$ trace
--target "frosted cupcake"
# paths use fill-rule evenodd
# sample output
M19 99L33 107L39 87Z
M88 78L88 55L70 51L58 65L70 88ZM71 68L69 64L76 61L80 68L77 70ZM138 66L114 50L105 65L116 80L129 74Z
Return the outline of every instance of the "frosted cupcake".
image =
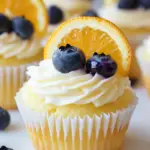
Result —
M7 1L1 1L0 12L0 68L0 107L2 107L6 109L14 109L16 108L16 104L14 98L14 97L19 89L23 84L26 79L26 75L25 72L27 67L32 64L32 65L36 63L42 59L42 46L40 45L41 37L45 29L47 22L46 10L42 3L37 2L33 3L29 3L31 2L26 0L25 7L23 7L21 2L15 2L13 5L13 1L8 0L10 1L5 0ZM33 15L28 16L28 12L25 10L31 8L33 9ZM41 11L39 15L35 14L35 11L40 7L41 7ZM40 19L43 19L43 23L39 24L34 21L40 20ZM9 4L12 3L11 7L10 8ZM39 19L38 19L41 15L43 17ZM22 8L22 10L21 11L18 9Z
M150 95L150 73L149 69L150 63L150 37L148 37L148 38L144 40L143 44L137 48L137 50L136 54L139 64L141 70L144 83L147 90Z
M83 150L87 149L94 150L119 150L122 146L125 134L127 130L133 112L136 106L136 98L135 94L131 88L129 79L125 74L128 72L126 67L130 64L130 48L125 38L119 30L109 22L98 18L86 17L80 17L63 23L52 35L45 49L45 56L47 59L43 61L37 66L29 67L27 72L30 77L29 81L25 84L16 97L17 104L23 118L30 137L36 150L46 149L65 150L67 149L72 150L78 149ZM71 36L76 41L73 36L80 38L81 45L77 47L71 45ZM111 52L107 53L108 49L115 45L114 41L118 43L118 47L122 47L123 51L115 48L116 55ZM96 48L97 43L101 48L101 44L98 39L102 40L99 35L105 36L107 40L103 39L102 44L107 46L107 50L102 48L101 50ZM117 56L122 51L124 54L122 60L126 61L121 65L122 61L118 64ZM107 39L113 34L119 37L111 41ZM87 43L91 46L95 46L95 52L88 48ZM61 40L69 43L64 46L61 42ZM70 38L65 38L62 34L70 36ZM78 33L87 37L76 36ZM95 41L90 41L92 36ZM55 49L55 44L60 46ZM82 27L79 33L78 31L79 27ZM73 31L74 36L70 35ZM109 45L105 44L109 41Z
M142 40L149 35L150 31L150 23L148 18L150 17L150 1L138 0L106 0L103 8L102 9L101 7L99 12L101 16L111 21L120 27L124 33L125 33L128 38L133 49L133 53L135 53L135 50ZM136 60L134 56L133 59L131 67L130 77L134 77L139 78L140 76L140 71Z

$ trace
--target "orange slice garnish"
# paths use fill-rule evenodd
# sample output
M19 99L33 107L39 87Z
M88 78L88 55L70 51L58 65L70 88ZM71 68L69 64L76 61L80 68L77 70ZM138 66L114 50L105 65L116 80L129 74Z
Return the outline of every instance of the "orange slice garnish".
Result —
M0 13L9 14L11 15L7 17L12 17L23 16L27 19L31 21L33 24L35 29L35 33L36 31L37 35L42 36L45 34L47 28L48 22L48 17L46 8L42 0L0 0Z
M86 57L86 59L90 58L92 56L94 52L100 53L104 53L111 56L117 63L118 65L118 73L125 76L128 75L129 69L130 69L131 59L131 49L129 44L126 38L122 32L121 33L120 29L110 22L106 20L96 17L78 17L80 18L75 18L67 21L61 24L58 28L51 36L45 48L44 53L44 59L51 58L55 50L59 48L60 46L64 46L67 44L80 48L84 53Z

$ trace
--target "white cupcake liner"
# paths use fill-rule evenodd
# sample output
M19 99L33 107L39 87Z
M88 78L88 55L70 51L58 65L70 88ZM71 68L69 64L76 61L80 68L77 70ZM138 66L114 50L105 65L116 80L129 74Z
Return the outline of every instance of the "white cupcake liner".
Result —
M1 106L7 109L15 108L16 107L14 97L16 93L23 84L27 78L26 74L26 70L28 66L38 64L36 63L30 63L32 64L21 65L16 67L16 66L9 67L9 66L4 67L0 67L0 106Z
M75 143L76 139L77 140L81 141L77 144L80 144L80 150L84 150L82 146L83 143L82 143L85 139L85 132L87 137L86 142L87 144L91 143L91 140L94 135L95 142L94 147L96 148L90 149L89 147L89 150L98 150L98 145L100 138L100 137L103 132L103 139L107 139L107 135L109 134L113 135L122 131L126 128L127 128L134 110L136 106L137 102L135 99L134 103L127 108L125 109L119 110L114 113L103 113L99 116L95 115L91 117L87 115L82 118L80 117L76 117L72 118L71 116L66 117L68 118L64 118L61 116L57 117L53 114L49 116L47 113L41 113L35 112L28 108L27 108L20 103L21 98L17 97L17 104L24 121L27 128L30 128L31 132L35 132L35 130L38 134L40 130L41 131L43 136L41 140L47 141L46 140L47 135L44 138L45 132L45 125L47 122L48 126L49 136L52 140L56 135L57 141L61 141L63 139L64 145L67 145L68 138L71 139L71 144ZM105 148L101 150L111 150L111 148ZM56 150L60 148L61 150L61 147L59 147L59 142L56 149ZM42 146L42 143L41 145L41 149L47 146ZM78 131L78 139L77 139L76 135ZM69 150L74 150L74 148L70 148ZM68 149L67 146L65 150L68 150ZM40 142L40 137L38 137ZM51 149L53 150L53 147L51 147ZM115 144L112 146L115 147ZM63 138L62 137L63 134Z

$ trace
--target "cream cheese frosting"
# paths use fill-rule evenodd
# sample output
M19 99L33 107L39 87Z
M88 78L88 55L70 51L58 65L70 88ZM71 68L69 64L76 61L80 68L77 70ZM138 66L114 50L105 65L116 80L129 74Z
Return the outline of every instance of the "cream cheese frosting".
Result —
M1 35L0 36L0 48L1 48L0 52L0 56L2 56L6 59L12 57L18 57L16 58L21 59L28 58L34 56L40 52L41 48L40 40L35 36L33 35L31 39L27 40L22 40L17 34L12 32L13 33L4 33Z
M99 12L100 16L109 20L121 27L130 28L135 28L150 27L150 20L147 18L150 18L150 10L145 10L144 8L140 8L132 10L126 10L117 8L116 4L114 5L107 6L103 8L100 8Z
M95 107L99 107L117 100L119 97L123 95L125 90L127 89L131 89L130 87L130 83L128 77L123 77L117 74L107 79L104 78L97 74L94 76L90 75L92 74L87 74L85 71L81 70L74 71L66 74L61 73L55 69L53 65L52 60L45 60L41 62L39 66L32 66L28 68L28 72L27 73L30 77L30 79L27 84L32 88L34 92L44 100L46 104L52 104L57 106L61 106L71 104L83 105L86 104L93 103Z

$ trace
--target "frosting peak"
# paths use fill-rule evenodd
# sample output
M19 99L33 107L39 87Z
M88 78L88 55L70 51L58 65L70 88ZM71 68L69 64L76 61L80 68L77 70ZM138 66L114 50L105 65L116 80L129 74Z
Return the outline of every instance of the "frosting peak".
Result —
M88 74L82 70L75 71L65 74L58 72L54 67L51 60L43 60L37 68L37 66L31 67L28 68L28 75L31 77L28 83L31 86L35 93L45 100L45 103L54 104L52 105L61 106L71 104L83 105L84 104L92 103L97 107L99 107L105 104L110 103L117 100L119 97L123 95L124 91L126 88L130 88L130 83L128 78L127 77L123 77L116 74L110 78L106 79L97 74L96 73L94 77L90 74Z

